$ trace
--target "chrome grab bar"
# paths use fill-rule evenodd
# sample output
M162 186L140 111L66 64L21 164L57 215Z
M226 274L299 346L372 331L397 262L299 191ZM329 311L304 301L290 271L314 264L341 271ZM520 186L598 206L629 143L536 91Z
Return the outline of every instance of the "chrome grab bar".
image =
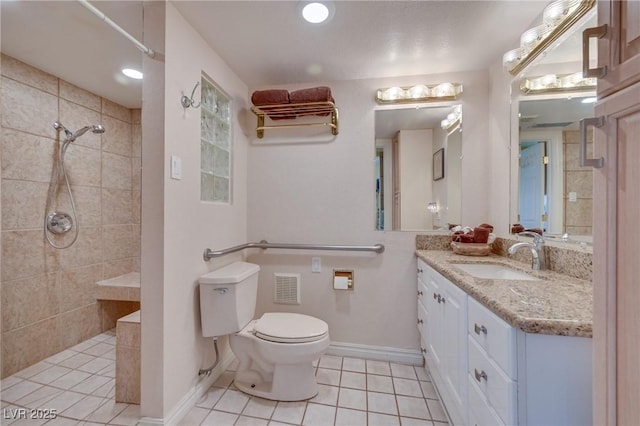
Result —
M274 243L270 243L265 240L263 240L257 243L248 243L220 250L213 250L206 248L203 255L204 260L208 261L213 258L219 257L249 248L254 248L267 249L272 248L283 249L306 250L323 250L346 251L363 251L368 252L383 253L385 249L384 245L380 244L376 244L372 246L344 245L328 245L306 244Z

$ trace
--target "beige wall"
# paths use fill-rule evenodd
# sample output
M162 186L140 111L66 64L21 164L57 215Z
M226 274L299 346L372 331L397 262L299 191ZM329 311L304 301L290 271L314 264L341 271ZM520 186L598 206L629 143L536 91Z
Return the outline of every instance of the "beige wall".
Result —
M194 392L201 380L198 376L198 370L209 366L213 359L212 340L201 337L199 300L197 281L203 273L240 258L240 254L205 263L202 257L205 248L224 248L246 242L247 210L247 139L239 121L248 106L248 89L187 23L170 3L150 2L145 5L145 43L160 54L156 59L144 58L145 80L143 122L145 130L143 137L143 215L142 254L142 416L149 418L171 418L187 397ZM232 98L233 122L233 201L231 205L200 201L200 109L185 109L179 104L182 94L191 92L203 71ZM170 179L169 167L171 155L180 157L182 164L182 180ZM229 350L225 340L222 345L222 357Z
M397 85L432 84L446 81L463 83L465 93L461 96L464 118L463 147L463 223L474 224L493 221L489 214L489 180L491 165L488 131L488 73L480 71L427 76L316 83L285 87L289 89L324 84L330 86L340 112L340 133L335 140L311 143L300 136L279 144L277 138L252 139L249 151L249 207L248 211L249 241L265 240L277 242L341 244L385 244L387 250L381 255L350 253L303 252L289 253L275 250L252 254L249 259L261 265L258 308L259 314L266 311L293 311L314 315L328 322L332 341L405 349L417 349L419 345L416 327L416 293L415 232L374 232L375 214L374 173L374 113L376 106L373 96L377 88ZM273 303L273 276L275 272L301 273L301 305L279 305ZM349 268L355 271L355 291L333 291L331 284L332 268ZM311 256L320 256L322 260L322 273L311 273ZM289 130L290 135L301 135L295 130Z
M98 302L95 297L96 281L139 270L140 216L140 112L130 110L9 57L2 56L2 373L4 377L115 326L115 319L138 307L129 303ZM72 131L90 124L102 123L107 131L101 135L87 133L76 140L68 149L65 162L76 203L80 229L79 238L69 249L57 250L48 246L43 234L43 218L53 163L59 144L57 134L52 125L58 119ZM65 190L60 186L57 199L60 210L71 213ZM58 245L68 243L68 237L54 239Z

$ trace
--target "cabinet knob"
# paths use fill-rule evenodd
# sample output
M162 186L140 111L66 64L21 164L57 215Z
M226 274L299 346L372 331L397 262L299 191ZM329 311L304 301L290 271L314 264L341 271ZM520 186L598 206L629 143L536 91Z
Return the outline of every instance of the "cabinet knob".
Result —
M419 324L423 324L424 321L422 319L418 318L417 323Z
M474 323L474 332L479 335L482 333L486 335L487 333L487 328L483 325L479 325L476 323Z
M479 372L478 370L474 368L474 372L475 378L478 382L481 382L482 379L487 380L487 375L485 371L483 370Z

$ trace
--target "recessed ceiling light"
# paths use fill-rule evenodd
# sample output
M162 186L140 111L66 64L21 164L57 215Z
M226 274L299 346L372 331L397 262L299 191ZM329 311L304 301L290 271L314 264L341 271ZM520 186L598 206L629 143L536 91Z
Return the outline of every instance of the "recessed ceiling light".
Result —
M143 73L137 70L128 68L124 68L126 69L122 69L122 73L126 76L133 79L138 79L138 80L143 78Z
M329 8L325 4L318 2L312 2L305 5L302 10L302 15L305 20L311 23L315 24L324 22L329 16Z

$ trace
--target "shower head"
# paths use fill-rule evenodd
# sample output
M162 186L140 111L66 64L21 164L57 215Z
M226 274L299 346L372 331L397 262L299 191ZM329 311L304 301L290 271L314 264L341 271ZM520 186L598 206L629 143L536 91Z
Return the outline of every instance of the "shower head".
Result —
M57 121L53 123L53 125L54 129L58 131L63 130L65 133L66 138L69 139L73 136L73 133L64 126L60 121Z
M100 134L106 132L103 126L99 124L95 125L86 126L80 129L73 133L67 129L63 124L58 121L56 121L53 126L57 131L64 130L66 137L67 142L72 142L85 133L91 129L92 133Z

